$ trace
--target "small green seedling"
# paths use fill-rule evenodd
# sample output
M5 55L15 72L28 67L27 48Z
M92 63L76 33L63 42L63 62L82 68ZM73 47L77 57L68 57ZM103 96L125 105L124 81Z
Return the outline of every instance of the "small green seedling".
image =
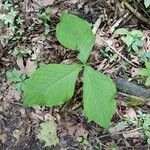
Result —
M44 26L44 31L43 35L44 39L45 39L49 40L49 33L50 31L49 27L50 17L50 8L49 7L47 8L43 11L37 14L38 19L38 23L45 25Z
M59 137L58 139L57 134L56 125L54 121L48 121L40 124L41 129L39 134L37 135L38 139L45 142L45 147L54 145L54 146L59 143Z
M100 72L95 70L86 63L89 57L95 42L95 37L92 32L90 24L86 21L76 16L66 13L62 13L61 19L56 28L56 36L60 43L67 48L78 52L78 58L80 64L67 65L63 64L49 64L42 67L35 71L32 76L28 79L26 88L24 94L24 106L42 105L51 106L59 105L63 104L72 98L73 94L74 94L75 84L78 77L79 72L83 69L83 98L84 112L88 119L94 121L103 127L108 129L112 117L116 107L116 103L115 99L116 90L114 82L107 76Z
M19 48L17 49L16 49L12 52L11 53L12 56L17 57L22 57L26 56L29 52L29 50L25 48Z
M1 26L5 26L6 30L6 33L2 36L3 41L0 41L4 44L2 45L7 45L9 40L17 41L18 40L25 39L24 35L23 37L25 31L22 25L24 21L24 19L20 17L19 16L19 9L18 5L15 5L11 4L8 0L3 3L2 2L1 9L0 18Z
M143 35L143 33L141 31L137 30L128 31L128 30L124 28L121 28L117 29L114 33L114 34L119 35L125 35L124 39L123 37L123 42L127 45L127 49L129 52L133 50L133 51L138 53L139 52L139 48L143 46L143 40L142 42L141 38Z
M17 91L18 90L19 91L23 91L25 86L25 79L26 77L25 76L20 74L19 71L14 68L12 71L8 71L6 72L7 80L12 83L15 83Z
M147 78L145 84L146 86L150 86L150 62L145 62L145 64L146 68L142 68L139 73L139 75L144 76L148 77Z
M131 119L127 121L128 123L133 124L142 132L146 135L147 139L147 142L150 146L150 115L145 113L139 112L136 118L135 119Z

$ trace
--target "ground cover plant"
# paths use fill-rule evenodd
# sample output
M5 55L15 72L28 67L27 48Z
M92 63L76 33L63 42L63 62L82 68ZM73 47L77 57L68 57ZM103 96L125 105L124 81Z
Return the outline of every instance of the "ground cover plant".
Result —
M115 85L111 79L107 76L97 71L92 68L86 63L90 55L92 49L94 45L95 38L93 34L89 23L83 20L76 16L66 13L62 13L61 19L56 28L56 35L61 44L66 47L70 49L75 50L79 52L78 59L81 63L79 64L68 65L58 64L49 64L42 67L35 72L27 82L27 86L24 95L24 105L27 106L40 105L53 106L62 104L67 101L72 97L74 93L75 85L79 72L83 69L83 102L85 115L89 118L87 119L94 121L103 127L107 128L110 124L111 119L116 107L116 103L114 99L116 91Z

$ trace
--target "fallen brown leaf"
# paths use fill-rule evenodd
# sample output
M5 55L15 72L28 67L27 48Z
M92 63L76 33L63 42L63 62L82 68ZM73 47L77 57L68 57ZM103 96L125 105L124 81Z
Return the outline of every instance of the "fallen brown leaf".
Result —
M133 108L130 108L126 110L125 113L124 117L128 118L129 119L135 119L137 117L136 113Z

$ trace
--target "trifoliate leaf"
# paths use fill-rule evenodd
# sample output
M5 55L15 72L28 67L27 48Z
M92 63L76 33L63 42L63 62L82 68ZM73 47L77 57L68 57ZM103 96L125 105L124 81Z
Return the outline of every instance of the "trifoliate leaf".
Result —
M95 40L94 34L92 32L90 24L86 21L78 17L71 14L63 13L62 14L61 19L56 28L56 34L57 38L62 45L70 49L79 51L79 55L78 58L81 62L85 63L87 60L93 47Z
M92 69L91 67L87 66L86 66L84 70L83 79L83 97L84 111L86 115L89 119L94 121L100 125L105 128L109 127L110 123L112 117L116 107L116 103L114 99L115 93L116 93L116 89L114 84L112 80L108 77L101 73Z
M27 80L26 87L24 94L24 104L25 106L42 105L50 106L63 104L65 102L71 98L73 96L74 92L75 84L78 74L81 69L82 66L77 64L75 65L52 64L49 64L35 71L29 80Z
M117 29L114 33L114 34L119 35L124 35L129 34L129 31L127 29L123 28L121 28Z
M56 125L53 121L49 121L49 122L42 123L40 124L41 128L41 130L39 134L37 135L38 139L45 142L45 148L46 146L50 146L54 145L55 146L58 142L59 144L59 138L58 140L56 129Z

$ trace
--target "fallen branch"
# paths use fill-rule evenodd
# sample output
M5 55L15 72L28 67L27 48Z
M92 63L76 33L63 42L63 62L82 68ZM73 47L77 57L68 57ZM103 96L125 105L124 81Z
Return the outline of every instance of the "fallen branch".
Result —
M136 10L127 2L125 1L124 3L127 8L139 19L144 22L148 24L150 24L150 19L145 18L143 15L142 15Z
M147 89L136 84L131 82L128 82L128 80L122 79L118 78L120 79L116 79L115 81L116 85L118 91L121 92L122 95L128 97L132 98L137 99L144 102L150 102L150 89Z

